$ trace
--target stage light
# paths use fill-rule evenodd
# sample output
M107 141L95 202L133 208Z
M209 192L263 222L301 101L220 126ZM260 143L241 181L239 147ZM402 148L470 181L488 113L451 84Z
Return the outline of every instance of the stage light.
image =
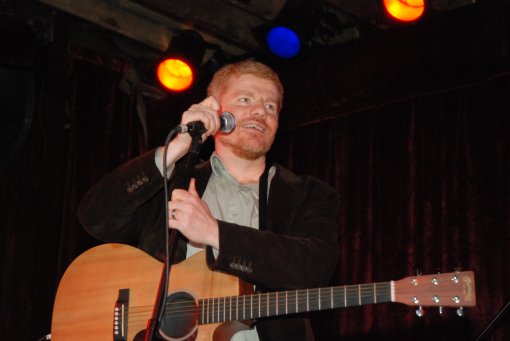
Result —
M295 61L304 58L313 50L328 46L341 35L344 27L341 23L336 13L333 11L321 1L287 1L281 10L272 20L252 29L252 34L264 53L261 57L271 59L271 61L280 64L281 66L290 65Z
M389 16L397 20L404 22L412 22L416 21L421 18L425 10L425 0L383 0L384 7Z
M301 57L307 53L313 46L321 45L316 41L322 41L323 35L328 34L327 30L331 27L336 27L338 21L336 17L333 13L329 12L318 2L288 2L274 20L257 27L251 31L261 47L273 57L277 59L286 60L296 59Z
M299 20L286 14L284 18L281 17L273 22L257 27L252 32L259 44L268 54L277 59L289 60L297 58L305 53L310 41L313 28L304 25L303 20Z
M191 88L197 77L205 51L205 44L203 38L196 32L189 30L179 30L174 33L172 40L168 49L159 63L156 69L156 74L159 81L162 86L171 91L181 92Z
M190 66L184 61L177 59L165 59L158 64L157 71L156 70L158 79L163 86L168 89L174 91L182 91L188 89L192 85L194 78L194 74Z
M278 56L282 58L291 58L297 56L301 49L301 43L298 34L293 30L287 27L281 26L277 26L268 30L266 37L266 41L267 45L271 52Z

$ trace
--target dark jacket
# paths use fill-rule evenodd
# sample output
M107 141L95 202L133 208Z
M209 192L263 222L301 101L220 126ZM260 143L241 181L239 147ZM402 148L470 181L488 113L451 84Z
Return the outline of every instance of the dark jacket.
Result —
M299 177L279 165L275 165L276 173L271 183L267 206L267 229L263 231L222 221L219 222L220 253L215 260L209 247L207 261L210 269L235 275L251 283L270 290L284 290L323 287L327 285L336 265L338 253L336 217L338 194L324 183L312 177ZM159 259L164 260L164 246L165 206L162 176L154 163L154 151L145 154L123 165L99 181L84 197L78 212L81 223L90 234L105 242L135 243L138 247ZM309 340L313 338L307 319L300 316L287 316L261 320L256 325L261 340ZM209 161L198 165L195 170L196 187L199 194L203 195L212 170ZM186 241L179 237L175 259L177 263L186 257ZM175 172L179 173L181 167L177 166Z

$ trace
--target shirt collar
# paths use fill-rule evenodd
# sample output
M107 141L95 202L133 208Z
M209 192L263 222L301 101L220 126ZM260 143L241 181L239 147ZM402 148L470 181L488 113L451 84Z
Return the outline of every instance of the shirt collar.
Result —
M247 187L258 191L258 183L253 183L241 185L234 177L230 174L220 158L214 150L210 158L210 161L212 169L214 175L218 177L223 178L232 183L238 186Z
M210 159L212 170L215 176L222 178L223 178L236 185L240 185L238 181L230 174L220 158L216 153L217 152L213 152Z

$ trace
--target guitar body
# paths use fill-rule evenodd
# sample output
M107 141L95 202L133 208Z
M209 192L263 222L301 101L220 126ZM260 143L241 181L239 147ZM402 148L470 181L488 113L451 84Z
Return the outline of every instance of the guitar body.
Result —
M163 264L142 251L124 244L105 244L93 248L83 253L69 266L60 282L53 309L52 326L52 340L59 341L122 340L122 338L114 338L114 311L121 289L129 289L129 312L125 330L122 323L119 327L126 336L126 340L133 340L136 335L147 327L147 323L151 316L163 268ZM204 252L200 252L180 264L172 265L169 292L182 291L191 292L195 297L209 297L235 295L239 294L240 283L236 277L207 270ZM196 340L212 340L214 331L219 324L199 325Z

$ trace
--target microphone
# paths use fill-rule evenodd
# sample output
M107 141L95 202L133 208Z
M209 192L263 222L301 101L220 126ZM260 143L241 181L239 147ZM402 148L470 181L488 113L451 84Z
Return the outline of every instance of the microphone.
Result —
M202 134L206 131L203 122L199 121L194 121L187 123L178 125L178 133ZM220 127L219 131L225 133L229 133L236 127L236 123L235 118L232 113L228 112L222 112L220 115Z

